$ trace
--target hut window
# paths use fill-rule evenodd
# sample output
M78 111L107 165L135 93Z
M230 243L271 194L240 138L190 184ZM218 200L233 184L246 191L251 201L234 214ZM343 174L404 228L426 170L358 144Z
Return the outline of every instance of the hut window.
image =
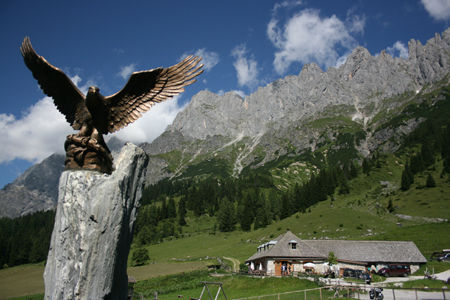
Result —
M297 241L296 240L292 240L289 242L290 248L295 250L296 249Z

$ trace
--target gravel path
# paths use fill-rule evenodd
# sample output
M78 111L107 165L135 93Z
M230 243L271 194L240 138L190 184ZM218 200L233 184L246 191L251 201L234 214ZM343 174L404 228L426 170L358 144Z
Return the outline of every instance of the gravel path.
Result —
M239 270L240 261L235 258L227 257L223 257L223 258L232 262L233 264L233 272L238 272Z

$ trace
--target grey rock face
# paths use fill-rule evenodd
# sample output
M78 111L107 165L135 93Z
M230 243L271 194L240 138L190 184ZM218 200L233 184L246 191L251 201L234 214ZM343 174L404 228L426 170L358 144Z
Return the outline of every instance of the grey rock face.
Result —
M44 275L45 285L45 299L127 299L127 281L126 267L132 235L132 231L141 195L148 158L143 150L131 144L127 144L115 160L115 171L110 175L103 174L93 171L64 171L61 176L59 184L59 193L57 210L50 248Z
M172 125L168 127L167 131L179 131L184 135L196 139L204 139L209 136L213 136L218 134L226 136L236 136L242 130L241 125L241 121L246 115L246 104L241 96L233 92L227 93L221 96L208 91L202 91L195 95L186 109L177 115L176 119Z
M54 209L57 199L57 189L59 177L64 168L64 155L57 154L53 154L38 164L34 165L28 169L12 183L4 187L0 192L0 217L6 217L15 218L30 213L38 211Z
M43 193L38 190L29 190L26 186L10 185L0 191L0 217L5 217L14 218L38 211L45 211L53 209L56 204L54 200L44 193Z
M58 154L53 154L44 160L39 164L35 165L31 167L15 180L14 184L21 186L21 185L25 186L30 190L38 190L43 193L56 200L58 192L56 188L58 184L59 174L63 171L64 167L64 155Z

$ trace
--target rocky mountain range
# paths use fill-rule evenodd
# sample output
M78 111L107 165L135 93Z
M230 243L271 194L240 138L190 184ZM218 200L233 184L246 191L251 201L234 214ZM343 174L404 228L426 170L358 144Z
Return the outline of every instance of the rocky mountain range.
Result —
M376 152L391 152L399 148L400 140L425 120L414 115L401 115L401 122L394 126L388 122L402 113L408 104L422 101L421 95L448 84L450 68L450 28L441 34L437 34L424 45L414 39L409 42L409 55L407 59L392 57L384 51L374 57L365 48L357 47L348 57L343 65L323 71L314 63L305 65L298 76L287 76L258 89L254 93L243 98L233 91L220 95L204 90L193 97L189 104L175 119L165 132L152 142L140 145L150 157L146 183L153 184L164 178L174 179L201 176L238 176L247 168L258 168L266 166L273 178L280 178L277 187L281 188L288 183L284 178L294 175L299 178L309 175L320 163L303 159L309 154L320 151L322 160L339 161L342 150L356 160ZM62 171L63 156L52 155L41 163L30 168L15 181L0 191L0 216L16 217L33 211L52 208L55 204L59 175ZM295 158L284 164L276 163L287 157Z
M188 167L206 160L223 159L232 165L231 175L237 176L245 167L258 161L255 166L260 166L292 151L298 154L309 148L313 153L324 140L333 140L336 132L347 126L363 133L364 137L357 145L362 156L366 156L381 147L386 151L392 151L396 146L387 142L395 135L399 136L409 133L421 120L406 120L403 125L393 130L389 127L378 131L378 126L401 110L404 104L412 100L418 93L433 89L433 84L447 77L450 70L450 29L441 35L437 34L424 45L414 39L409 42L409 59L394 58L384 51L374 57L364 48L358 47L348 57L345 63L337 68L330 68L325 73L314 63L305 65L298 76L288 76L260 88L254 93L244 98L233 92L219 95L207 91L203 91L194 96L189 104L175 119L165 132L151 143L143 145L147 153L153 157L154 168L150 167L147 182L153 183L166 176L175 177L181 175Z

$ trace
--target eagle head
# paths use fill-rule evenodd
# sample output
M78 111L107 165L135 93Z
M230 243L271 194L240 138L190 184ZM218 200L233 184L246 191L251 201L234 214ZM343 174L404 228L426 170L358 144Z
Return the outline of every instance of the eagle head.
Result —
M93 95L98 94L100 90L99 88L94 86L90 86L88 90L88 95Z

